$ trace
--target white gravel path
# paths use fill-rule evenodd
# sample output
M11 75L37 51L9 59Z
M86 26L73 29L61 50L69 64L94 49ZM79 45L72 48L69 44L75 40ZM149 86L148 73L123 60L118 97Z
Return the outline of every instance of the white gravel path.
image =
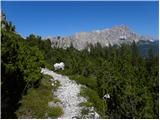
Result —
M59 81L61 85L57 90L57 91L54 92L54 95L61 100L61 105L63 108L63 110L64 114L59 118L62 119L71 119L77 116L80 116L80 113L82 109L83 108L79 106L80 103L88 101L87 100L87 99L79 95L81 87L81 85L78 85L75 81L71 80L66 76L58 74L52 71L45 68L42 68L41 72L44 74L46 74L52 76L54 80L58 80Z

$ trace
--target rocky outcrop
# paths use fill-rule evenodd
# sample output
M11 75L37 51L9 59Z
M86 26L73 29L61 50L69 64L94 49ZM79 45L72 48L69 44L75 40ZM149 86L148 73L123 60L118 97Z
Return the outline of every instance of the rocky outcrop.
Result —
M131 31L128 27L124 25L119 25L121 26L116 26L109 29L98 30L90 32L82 32L76 33L72 36L64 37L56 37L50 38L52 45L52 47L64 48L64 49L71 46L71 43L76 49L80 50L83 49L89 44L96 45L94 44L99 43L103 46L115 45L119 45L123 43L130 43L134 41L136 42L143 41L149 41L153 40L149 37L141 36Z

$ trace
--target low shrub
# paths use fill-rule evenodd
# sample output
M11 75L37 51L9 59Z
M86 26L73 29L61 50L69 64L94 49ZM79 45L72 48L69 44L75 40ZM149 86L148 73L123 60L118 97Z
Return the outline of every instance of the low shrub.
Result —
M96 77L92 76L86 77L79 75L70 75L69 78L76 81L76 82L80 84L85 85L93 89L97 88L97 86Z
M50 115L52 116L50 117L56 118L61 115L62 115L61 108L49 108L48 106L48 102L53 101L53 100L58 101L58 99L54 98L53 99L52 91L53 87L51 86L50 77L51 76L45 75L42 79L40 83L40 86L37 88L36 89L34 88L29 89L26 95L24 95L21 101L20 100L21 105L17 111L16 112L17 117L20 118L39 118L44 119L42 118L47 118L46 114L48 111L48 115ZM51 111L53 111L52 115L51 113Z
M58 107L54 107L48 108L48 116L52 118L57 118L63 114L63 112L62 108L57 106Z
M91 102L96 109L96 110L100 115L102 117L102 119L105 113L106 108L105 101L101 99L96 91L92 89L88 88L82 88L80 94L82 96L87 97L89 102ZM84 104L83 102L82 104ZM88 106L88 103L87 104Z
M86 101L88 102L83 102L78 105L82 106L87 107L92 107L93 105L93 103Z

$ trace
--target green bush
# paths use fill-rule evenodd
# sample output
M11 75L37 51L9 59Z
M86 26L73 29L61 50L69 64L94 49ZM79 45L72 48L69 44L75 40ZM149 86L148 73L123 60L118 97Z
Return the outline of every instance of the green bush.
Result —
M85 85L93 89L95 89L97 86L96 77L91 76L87 77L86 77L79 75L71 75L68 77L72 80L75 80L77 83Z
M96 110L101 116L103 118L105 110L106 110L106 106L104 100L101 99L96 91L89 88L82 88L80 94L81 95L85 97L88 97L88 101L91 102L96 109Z
M87 115L89 113L89 109L82 109L81 113L82 117L83 115Z
M52 107L48 108L48 116L52 118L57 118L63 114L63 111L61 107Z
M93 106L93 103L86 101L88 102L84 102L80 103L80 106L91 107Z
M69 69L65 68L64 70L56 70L55 72L59 74L66 75L70 75L70 73Z

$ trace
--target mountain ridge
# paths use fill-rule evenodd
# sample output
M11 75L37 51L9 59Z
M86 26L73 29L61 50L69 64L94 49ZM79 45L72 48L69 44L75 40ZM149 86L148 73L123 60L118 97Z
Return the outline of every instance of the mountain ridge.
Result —
M60 36L54 37L50 37L51 44L53 48L55 47L60 48L64 48L64 49L71 46L72 43L73 47L79 50L81 50L87 47L88 44L96 45L94 44L99 43L103 46L101 47L112 45L119 45L123 43L130 43L134 41L137 43L138 42L152 42L153 40L151 37L147 36L143 36L136 33L132 31L131 31L129 27L125 25L117 25L119 26L114 26L111 28L107 28L99 30L94 30L90 32L76 32L74 35L62 37Z

